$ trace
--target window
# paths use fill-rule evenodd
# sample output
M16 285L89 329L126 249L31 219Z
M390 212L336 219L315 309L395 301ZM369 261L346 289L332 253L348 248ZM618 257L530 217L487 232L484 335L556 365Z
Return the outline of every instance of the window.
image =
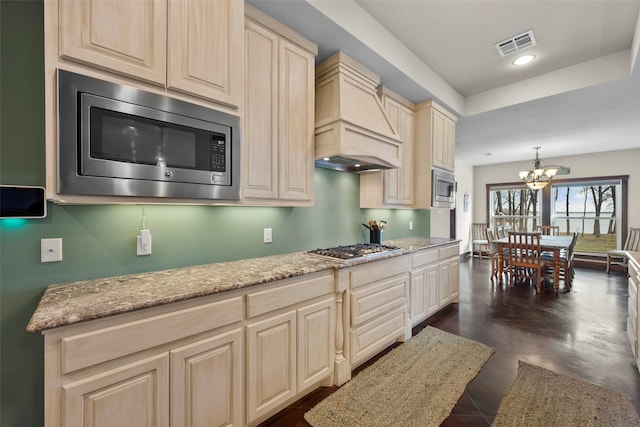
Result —
M518 231L531 231L536 229L537 225L542 224L541 210L541 197L539 197L539 191L529 189L525 186L521 185L517 186L492 187L490 199L490 225L493 229L501 227L507 230Z
M605 253L609 250L616 248L620 238L617 225L620 221L620 213L618 196L621 192L621 180L602 180L598 181L586 181L578 183L565 182L551 185L551 225L559 225L562 234L568 234L576 230L580 230L580 237L576 245L576 251L592 253Z
M489 225L493 228L500 227L516 231L534 231L538 225L560 225L560 234L567 235L579 228L580 234L576 247L576 252L593 255L602 254L611 249L620 248L626 237L627 229L627 217L626 213L628 176L618 176L583 179L565 180L553 180L552 184L541 190L532 190L521 184L487 184Z

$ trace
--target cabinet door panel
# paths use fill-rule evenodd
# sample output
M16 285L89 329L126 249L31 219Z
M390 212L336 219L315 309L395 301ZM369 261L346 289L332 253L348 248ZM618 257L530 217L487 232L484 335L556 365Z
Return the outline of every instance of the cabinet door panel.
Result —
M278 84L277 62L278 54L278 39L275 34L247 20L245 32L245 59L246 63L245 98L245 111L243 131L243 197L277 199L278 191L278 177L277 173L278 163L277 138L278 96L277 90Z
M450 302L458 302L459 298L459 261L456 257L450 261L450 264L448 278L449 290Z
M438 274L439 274L438 266L439 265L435 264L429 267L428 266L425 276L427 284L426 283L427 293L427 311L429 315L435 313L440 307Z
M242 89L242 76L243 10L243 2L231 0L205 1L171 0L169 4L169 28L167 82L169 88L212 100L234 108L238 108Z
M279 67L279 148L280 198L292 200L312 200L314 184L313 178L314 138L314 82L314 60L313 55L282 39L280 42Z
M402 168L383 171L384 177L384 203L391 204L397 204L401 202L401 198ZM392 125L398 132L403 141L402 148L402 155L404 160L405 153L404 151L406 140L400 132L400 108L401 108L400 104L387 97L384 103L385 111Z
M211 337L171 351L171 422L173 427L221 426L242 425L242 396L243 370L242 329L236 329L229 332Z
M445 306L449 302L450 298L450 293L448 281L449 281L449 277L450 263L446 262L440 262L439 267L438 288L439 306L441 307Z
M105 427L109 426L128 427L148 427L169 426L169 369L168 354L164 353L159 355L128 364L81 380L64 385L65 425L69 427Z
M334 348L335 325L334 327L335 311L334 299L330 298L326 300L298 310L297 315L298 339L298 391L301 391L327 377L331 374L335 355Z
M414 326L427 317L427 291L426 270L422 270L411 273L411 281L410 302L411 300L410 315L412 326Z
M247 417L249 422L259 417L296 394L296 337L295 333L296 321L296 312L292 311L261 321L247 325L247 367L248 385L247 396L248 400L247 411Z
M60 44L60 54L62 58L73 60L164 86L166 78L166 17L167 13L166 0L110 1L65 0L60 2L59 28Z
M445 150L445 135L446 117L434 109L432 112L433 116L433 124L432 147L432 161L434 166L438 166L443 168L446 167Z
M445 120L444 125L444 149L445 159L444 168L454 172L455 168L455 122L449 120Z
M414 112L408 108L404 107L400 111L399 122L397 130L403 141L402 150L402 166L399 170L401 181L399 193L399 202L404 205L413 205L414 182L413 184L414 156L413 148L414 144Z

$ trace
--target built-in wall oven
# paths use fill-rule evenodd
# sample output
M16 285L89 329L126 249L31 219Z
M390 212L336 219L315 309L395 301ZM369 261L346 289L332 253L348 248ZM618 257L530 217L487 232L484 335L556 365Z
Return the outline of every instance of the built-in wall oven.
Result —
M432 168L432 207L439 208L447 208L451 209L455 208L455 200L456 186L455 175L449 172L436 168Z
M172 98L58 69L58 192L64 194L211 199L237 200L240 196L240 118L229 114Z

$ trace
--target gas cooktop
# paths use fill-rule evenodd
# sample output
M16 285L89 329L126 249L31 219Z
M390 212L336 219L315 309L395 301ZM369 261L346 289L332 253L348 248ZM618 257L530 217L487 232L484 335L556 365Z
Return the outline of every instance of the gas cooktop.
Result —
M319 249L308 251L308 253L329 257L343 262L347 262L373 258L387 255L395 252L402 251L402 249L397 247L373 243L359 243L357 244L343 246L339 246L323 249Z

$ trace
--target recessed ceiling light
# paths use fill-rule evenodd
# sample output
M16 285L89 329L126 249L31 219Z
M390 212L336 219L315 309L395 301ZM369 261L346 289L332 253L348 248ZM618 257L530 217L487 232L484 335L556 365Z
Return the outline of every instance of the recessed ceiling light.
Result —
M535 55L531 54L526 54L515 59L512 63L517 66L521 66L529 63L535 59Z

